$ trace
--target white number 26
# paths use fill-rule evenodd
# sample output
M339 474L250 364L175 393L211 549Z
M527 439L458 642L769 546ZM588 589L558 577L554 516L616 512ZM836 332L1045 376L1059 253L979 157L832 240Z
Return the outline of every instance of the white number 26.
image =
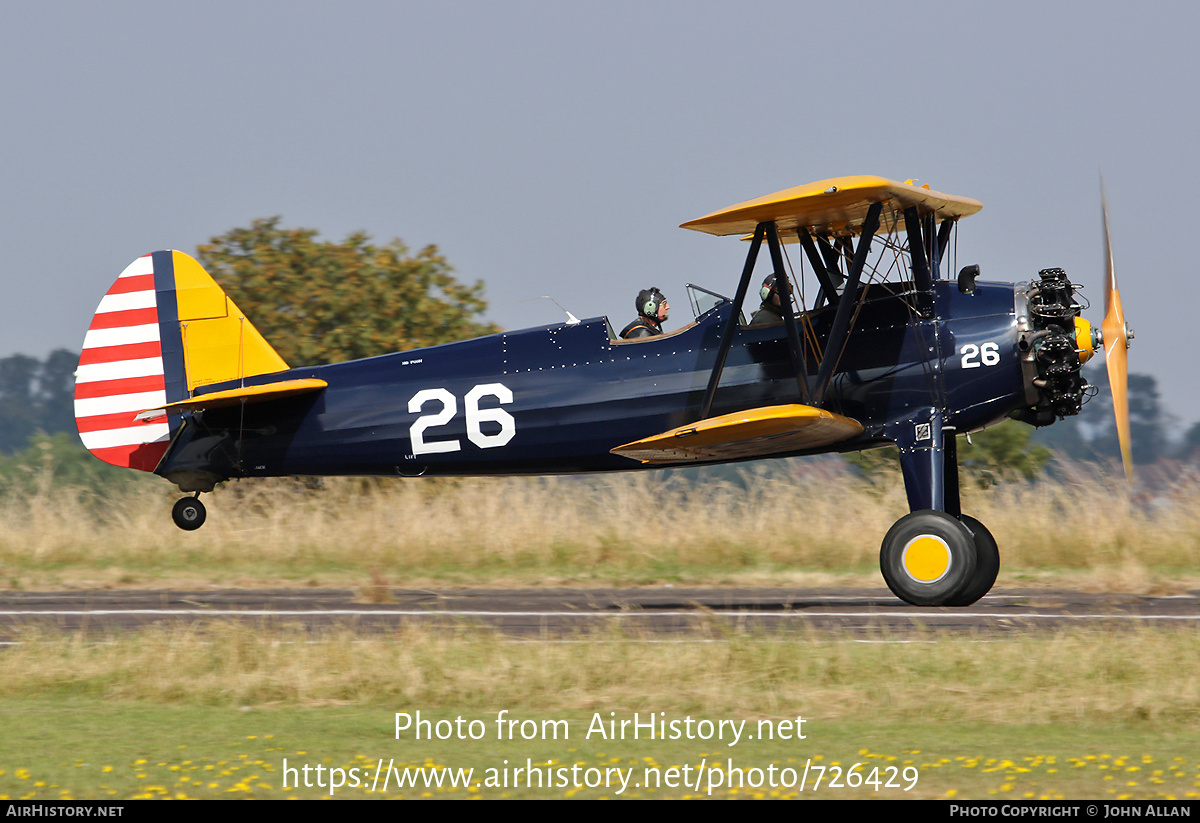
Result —
M494 448L506 445L515 434L515 421L511 414L500 408L480 408L480 400L489 396L496 398L502 406L513 402L512 391L499 382L474 386L464 397L467 435L468 439L479 448ZM428 442L425 438L427 430L448 424L457 413L457 399L444 387L420 390L408 401L408 412L413 413L420 412L429 403L438 403L441 407L439 411L422 415L409 427L413 455L456 452L460 450L461 444L458 438ZM491 434L485 433L482 426L485 422L499 425L499 431Z
M1000 363L1001 358L998 349L998 344L994 342L987 342L980 346L973 344L965 344L961 350L962 355L961 367L965 369L983 366L994 366Z

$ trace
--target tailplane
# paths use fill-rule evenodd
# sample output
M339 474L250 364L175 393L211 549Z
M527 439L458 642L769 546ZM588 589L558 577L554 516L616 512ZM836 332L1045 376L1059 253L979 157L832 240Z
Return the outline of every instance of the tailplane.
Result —
M288 366L197 261L181 251L160 251L140 257L124 270L102 300L88 330L76 376L75 415L81 439L91 453L109 464L154 472L183 420L179 412L153 417L139 413L189 399L197 387L287 370Z

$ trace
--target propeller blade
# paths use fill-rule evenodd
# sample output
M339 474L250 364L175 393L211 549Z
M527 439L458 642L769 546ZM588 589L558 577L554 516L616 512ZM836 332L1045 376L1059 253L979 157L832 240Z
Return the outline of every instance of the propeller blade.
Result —
M1133 469L1128 398L1127 359L1128 335L1117 285L1111 247L1106 197L1102 184L1102 201L1104 244L1104 254L1106 270L1105 315L1102 324L1102 334L1104 343L1107 369L1123 466L1129 483L1133 481Z

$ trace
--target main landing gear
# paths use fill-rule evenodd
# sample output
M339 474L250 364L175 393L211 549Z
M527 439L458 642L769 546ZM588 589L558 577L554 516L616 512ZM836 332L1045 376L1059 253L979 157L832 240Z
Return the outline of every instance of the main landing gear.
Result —
M880 570L890 590L903 601L918 606L968 606L982 598L995 583L1000 564L997 543L990 533L977 519L961 514L955 432L948 427L943 429L941 412L928 407L892 427L892 436L899 449L901 466L911 513L896 522L884 538L880 552Z
M973 518L962 515L960 519L942 511L921 509L898 520L884 538L880 553L881 571L890 590L907 603L920 606L968 606L982 598L993 586L999 570L999 555L996 542L988 530Z
M206 520L206 508L200 500L198 491L195 496L182 498L175 503L172 510L172 517L176 525L183 530L191 531L200 528Z

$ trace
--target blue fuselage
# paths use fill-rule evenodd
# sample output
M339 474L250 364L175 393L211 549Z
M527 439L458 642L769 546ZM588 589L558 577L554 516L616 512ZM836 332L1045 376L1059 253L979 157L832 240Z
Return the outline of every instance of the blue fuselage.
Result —
M206 411L184 425L157 472L167 477L192 470L219 477L297 475L439 475L567 473L638 468L640 464L610 453L610 449L697 420L731 302L724 302L678 332L639 341L613 342L605 318L506 333L418 350L246 379L245 386L307 376L327 381L329 387L315 394ZM1012 284L980 283L973 295L960 294L951 281L936 281L934 295L894 294L877 285L862 303L822 405L863 424L863 434L834 448L848 451L890 440L890 426L929 406L941 412L946 425L963 432L986 426L1026 403L1017 343L1017 295ZM737 329L710 415L764 406L802 402L782 323ZM802 318L823 350L834 311L825 308ZM808 349L805 371L815 379L821 354ZM235 387L227 383L206 387L196 395Z

